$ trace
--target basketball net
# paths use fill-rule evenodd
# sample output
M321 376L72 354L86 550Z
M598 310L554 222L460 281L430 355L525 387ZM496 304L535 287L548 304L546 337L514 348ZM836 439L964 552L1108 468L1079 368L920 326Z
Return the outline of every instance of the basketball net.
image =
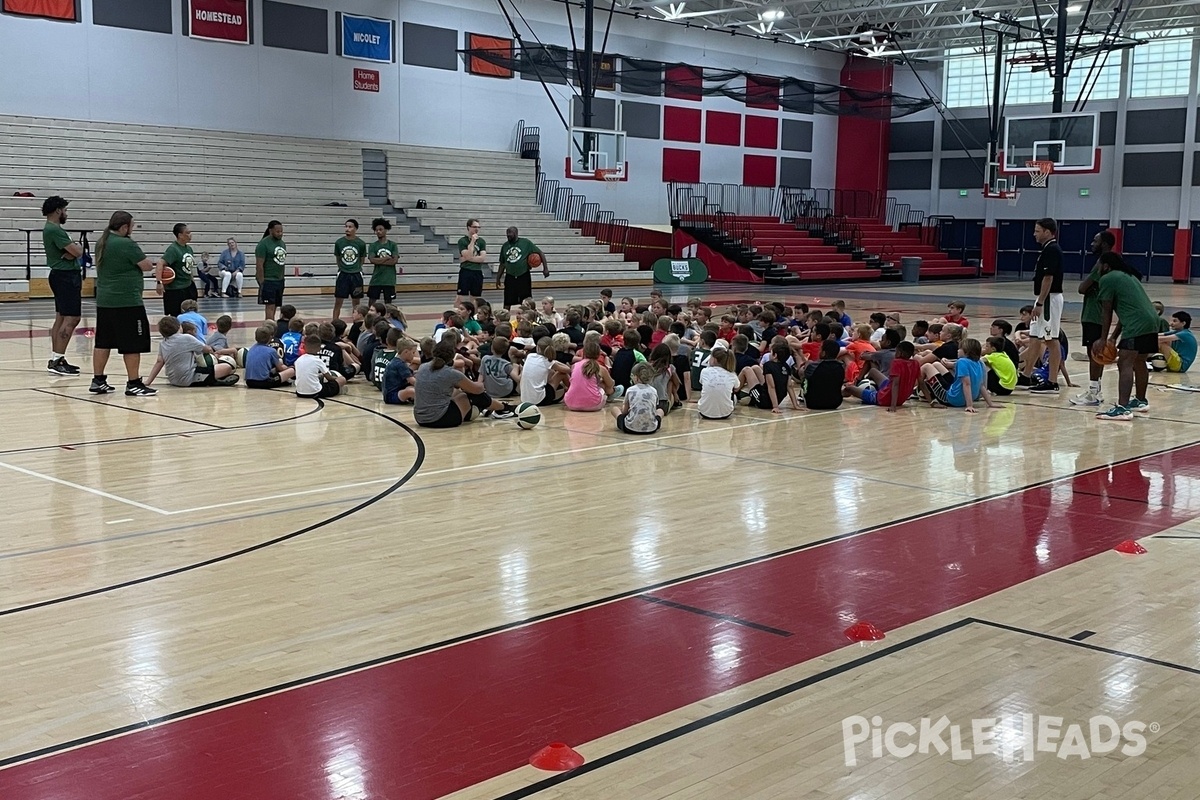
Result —
M1030 160L1026 162L1026 166L1030 171L1030 179L1032 188L1046 188L1049 176L1053 173L1054 166L1054 162L1043 160Z

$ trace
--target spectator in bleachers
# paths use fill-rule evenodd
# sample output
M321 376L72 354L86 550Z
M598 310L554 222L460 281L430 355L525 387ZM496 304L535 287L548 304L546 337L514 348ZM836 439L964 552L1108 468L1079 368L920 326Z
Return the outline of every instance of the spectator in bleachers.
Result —
M163 299L164 315L178 317L181 312L181 304L186 300L195 300L198 295L195 284L195 262L194 253L189 243L192 237L188 225L178 222L173 228L174 242L168 246L164 254L160 259L155 270L156 291ZM169 267L175 275L169 280L163 280L163 269Z
M42 213L46 220L43 232L43 243L47 260L49 286L55 298L55 319L50 331L52 352L47 369L52 375L78 375L81 369L66 362L65 354L81 316L82 271L78 261L84 250L79 243L73 242L61 225L66 222L68 201L57 195L47 198L42 205Z
M239 250L237 241L231 237L227 241L227 249L220 254L218 261L221 277L221 293L231 297L241 297L241 293L245 266L245 254ZM232 284L234 291L229 291Z
M283 239L283 224L277 220L271 220L255 250L256 278L259 288L259 304L264 306L265 320L274 320L276 307L283 304L284 282L284 271L286 263L286 245Z
M220 297L219 287L220 285L220 270L219 265L214 262L211 263L211 254L207 252L202 252L199 273L204 289L204 298L211 298Z

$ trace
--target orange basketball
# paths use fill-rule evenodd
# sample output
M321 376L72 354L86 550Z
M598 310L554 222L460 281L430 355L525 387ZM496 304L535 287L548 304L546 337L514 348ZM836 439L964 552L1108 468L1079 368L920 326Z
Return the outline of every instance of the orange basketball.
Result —
M1098 350L1093 345L1092 358L1096 363L1104 365L1110 365L1116 363L1118 359L1118 353L1116 345L1110 340L1106 340Z
M535 269L541 266L543 262L540 253L534 252L527 257L527 263L529 267Z
M166 284L172 282L176 276L174 270L168 266L163 266L161 273L161 283Z

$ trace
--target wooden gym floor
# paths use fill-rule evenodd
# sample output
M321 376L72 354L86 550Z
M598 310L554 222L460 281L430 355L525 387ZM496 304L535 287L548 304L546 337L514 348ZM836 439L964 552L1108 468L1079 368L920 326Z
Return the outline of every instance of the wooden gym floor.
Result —
M849 401L835 412L738 412L728 422L702 422L691 408L669 416L659 436L635 439L616 434L610 416L550 410L538 429L520 432L511 421L479 421L449 432L422 429L360 381L324 405L282 392L161 387L156 399L88 396L87 377L54 380L45 373L49 305L0 306L0 494L6 502L0 551L0 711L0 799L171 800L490 798L1200 797L1199 636L1200 438L1195 395L1166 387L1181 377L1152 374L1151 413L1130 423L1102 423L1060 398L1019 394L976 416L910 405L894 416ZM821 305L842 297L856 319L873 310L901 310L904 322L941 316L946 299L964 299L978 336L995 315L1015 319L1031 288L1024 282L788 290L704 287L706 302L775 297ZM965 733L952 751L928 744L910 755L846 740L847 725L935 724L942 716ZM1093 743L1089 759L1056 750L1101 714L1144 731L1145 751L1131 755ZM540 772L526 762L549 742L572 744L587 760L571 773ZM234 340L247 344L260 310L249 301L206 301L202 314L234 313ZM401 297L418 333L430 330L447 297ZM1150 294L1171 309L1200 307L1200 290L1155 284ZM885 631L885 640L853 645L843 631L864 620ZM992 718L1001 753L985 753L971 726ZM331 298L299 298L303 318L328 317ZM68 358L90 372L90 339L79 335ZM1077 348L1079 304L1067 304L1068 332ZM1138 538L1149 552L1122 556L1114 546ZM1021 745L1047 725L1046 747ZM1067 362L1078 384L1087 365Z

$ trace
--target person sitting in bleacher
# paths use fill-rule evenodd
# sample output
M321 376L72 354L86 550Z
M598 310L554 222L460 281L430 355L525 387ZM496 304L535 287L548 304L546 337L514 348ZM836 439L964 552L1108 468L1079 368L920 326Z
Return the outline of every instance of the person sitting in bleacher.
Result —
M245 254L239 250L237 241L230 237L227 241L227 249L220 254L218 261L221 277L221 293L227 296L240 298L245 267ZM230 291L231 283L234 288Z

